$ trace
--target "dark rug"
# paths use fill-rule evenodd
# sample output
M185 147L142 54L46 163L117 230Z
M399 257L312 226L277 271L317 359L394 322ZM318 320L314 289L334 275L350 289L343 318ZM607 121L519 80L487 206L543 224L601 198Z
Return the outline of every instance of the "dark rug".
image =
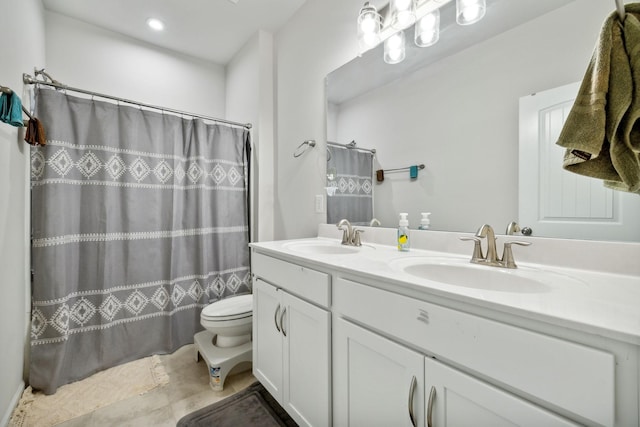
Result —
M286 412L259 382L256 382L244 390L223 400L182 417L177 424L177 427L293 427L297 427L297 425Z

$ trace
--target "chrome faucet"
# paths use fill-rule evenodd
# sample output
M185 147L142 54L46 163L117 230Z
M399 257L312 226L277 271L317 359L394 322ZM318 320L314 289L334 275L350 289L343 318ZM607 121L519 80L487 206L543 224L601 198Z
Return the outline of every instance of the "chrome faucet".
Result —
M369 225L371 227L377 226L381 226L381 225L380 221L376 218L372 218Z
M509 241L504 243L503 255L501 259L497 257L495 232L489 224L483 224L478 230L473 237L460 237L461 240L474 241L474 249L471 261L473 263L497 267L512 268L517 268L512 251L512 245L530 246L532 242L514 241ZM483 255L481 240L486 237L487 239L487 255ZM506 230L509 231L511 224Z
M343 235L341 244L345 245L354 246L362 246L361 242L360 233L365 231L363 230L354 228L347 219L341 219L337 224L337 228L343 231ZM346 225L346 229L342 228Z

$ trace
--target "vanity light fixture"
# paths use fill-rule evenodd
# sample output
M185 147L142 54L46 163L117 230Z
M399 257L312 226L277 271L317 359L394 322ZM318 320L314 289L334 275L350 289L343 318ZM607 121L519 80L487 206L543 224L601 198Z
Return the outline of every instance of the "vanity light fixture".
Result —
M365 52L377 46L380 42L384 42L384 62L395 65L405 59L405 39L404 30L414 25L414 41L417 47L427 47L433 45L439 40L440 32L440 7L454 0L390 0L390 2L379 10L367 1L360 10L358 18L358 39L360 54ZM486 0L456 0L456 22L461 25L469 25L477 22L483 18L486 12Z
M366 2L361 10L360 10L358 18L358 39L360 50L363 52L372 48L379 44L380 40L381 18L377 11L376 7L367 2Z
M486 0L456 0L456 20L459 25L469 25L477 22L484 17L486 10Z
M165 26L164 22L156 18L148 18L146 22L148 26L152 29L156 31L160 31L164 30Z

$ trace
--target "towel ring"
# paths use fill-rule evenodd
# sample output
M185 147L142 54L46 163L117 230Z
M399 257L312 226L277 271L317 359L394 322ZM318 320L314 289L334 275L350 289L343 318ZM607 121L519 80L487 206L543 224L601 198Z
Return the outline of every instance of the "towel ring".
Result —
M296 158L300 156L305 152L311 148L315 147L316 143L315 140L308 140L304 141L298 146L293 154L293 157Z

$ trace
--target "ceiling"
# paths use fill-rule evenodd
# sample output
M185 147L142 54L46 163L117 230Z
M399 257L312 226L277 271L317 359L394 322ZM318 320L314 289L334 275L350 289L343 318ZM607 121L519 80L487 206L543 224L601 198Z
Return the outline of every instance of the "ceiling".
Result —
M58 13L131 37L165 48L224 65L228 63L232 58L259 29L274 33L289 20L305 0L55 0L42 0L45 9ZM151 17L161 19L167 28L161 32L156 32L147 27L146 20Z

